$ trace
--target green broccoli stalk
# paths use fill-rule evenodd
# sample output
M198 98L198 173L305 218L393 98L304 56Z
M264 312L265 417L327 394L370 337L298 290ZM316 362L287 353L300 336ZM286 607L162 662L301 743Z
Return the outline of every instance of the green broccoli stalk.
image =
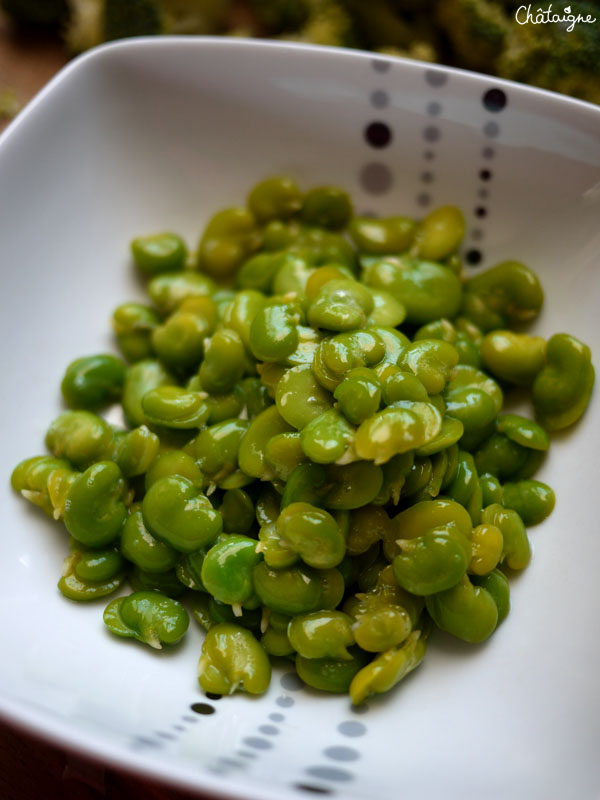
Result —
M322 45L349 47L357 46L358 41L352 18L342 3L335 0L305 0L308 13L303 26L293 33L285 34L279 37L288 41L304 42Z
M554 14L597 18L595 23L576 23L571 31L566 30L570 23L549 22L544 24L518 24L515 20L511 26L505 44L504 50L498 61L498 72L500 76L570 95L594 103L600 103L600 9L593 2L564 1L553 3L552 10ZM531 11L534 17L537 10L546 10L548 5L532 4Z

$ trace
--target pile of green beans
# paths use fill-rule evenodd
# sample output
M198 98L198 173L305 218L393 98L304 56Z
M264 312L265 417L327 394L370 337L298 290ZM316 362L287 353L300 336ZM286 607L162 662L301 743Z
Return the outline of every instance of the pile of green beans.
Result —
M103 614L108 630L158 648L180 642L192 617L207 630L197 671L201 688L210 693L265 692L271 676L271 656L291 660L303 682L321 691L348 692L354 705L393 687L423 660L430 631L437 627L467 642L481 643L493 633L509 612L509 576L527 566L532 554L526 529L549 516L556 501L551 487L532 478L550 447L549 433L573 425L586 410L595 377L588 346L563 332L546 340L523 331L542 308L543 292L536 274L518 261L507 261L465 279L458 251L466 225L457 207L439 207L419 222L402 216L379 219L354 216L350 196L336 187L316 187L303 194L291 178L277 177L262 181L249 194L246 207L222 210L209 221L194 254L174 232L136 238L131 247L136 269L146 278L150 304L127 302L116 309L111 320L122 358L102 353L77 359L67 367L61 386L67 410L51 423L45 440L49 453L22 461L12 473L12 487L66 527L71 545L58 586L67 598L83 602L105 597L129 583L134 593L111 600ZM502 411L512 391L529 392L535 420ZM117 430L97 413L119 401L129 427Z

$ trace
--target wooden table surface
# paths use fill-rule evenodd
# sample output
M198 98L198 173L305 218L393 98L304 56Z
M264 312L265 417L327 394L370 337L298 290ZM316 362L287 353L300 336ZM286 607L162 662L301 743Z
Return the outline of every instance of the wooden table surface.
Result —
M81 759L0 721L0 800L111 800L188 800L200 797L178 791L156 783L145 782ZM5 88L13 90L21 106L26 104L68 60L57 39L49 35L20 33L11 26L5 16L0 11L0 95ZM9 124L9 120L0 119L0 132Z

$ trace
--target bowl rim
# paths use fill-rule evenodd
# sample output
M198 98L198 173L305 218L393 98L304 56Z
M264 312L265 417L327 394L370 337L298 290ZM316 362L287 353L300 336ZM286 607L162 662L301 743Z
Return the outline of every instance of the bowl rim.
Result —
M526 98L538 98L554 109L566 109L573 112L569 122L576 128L578 119L600 120L600 106L551 91L494 76L454 67L356 49L247 38L226 38L214 36L178 36L133 37L100 45L77 56L64 66L34 97L0 135L0 169L7 143L16 137L23 126L31 124L39 108L43 108L70 77L91 64L102 67L102 63L125 51L212 48L223 50L271 50L275 53L293 51L333 59L354 59L383 60L408 71L429 69L455 76L459 81L503 87ZM282 796L282 789L260 784L250 784L231 778L213 775L181 760L157 760L140 752L135 753L92 732L80 733L71 721L53 717L42 709L31 708L0 691L0 719L17 729L82 758L142 778L150 777L192 792L210 792L216 797L238 800L279 800ZM338 796L343 797L343 791L338 789Z
M600 105L579 99L550 90L471 70L404 57L377 53L360 49L241 37L233 37L182 35L161 35L130 37L98 45L76 56L59 70L50 80L17 115L0 135L0 156L5 142L14 137L20 127L57 87L75 72L79 71L90 63L111 58L112 54L127 50L158 49L193 47L214 47L225 50L261 49L277 51L292 51L329 56L333 58L354 58L387 61L409 71L428 69L443 72L458 79L479 83L493 83L495 87L504 87L527 97L546 100L550 107L564 106L584 115L600 116Z

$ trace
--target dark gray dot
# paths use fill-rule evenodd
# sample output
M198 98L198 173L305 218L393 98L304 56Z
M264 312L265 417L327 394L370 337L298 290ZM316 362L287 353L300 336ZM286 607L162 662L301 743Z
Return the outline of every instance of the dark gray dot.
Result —
M431 196L426 193L420 193L417 197L417 202L419 206L426 207L431 204Z
M373 91L370 96L370 101L372 106L379 109L387 107L389 104L389 98L388 94L383 90L379 89Z
M479 177L482 181L487 181L491 180L492 176L492 175L491 171L487 169L480 170Z
M430 150L426 150L423 154L423 158L426 160L433 160L435 156L435 155L434 151Z
M484 135L490 138L496 138L499 134L500 130L500 126L494 121L490 121L485 124L483 129Z
M344 746L332 746L324 749L324 755L332 760L348 762L349 761L354 761L360 758L360 753L356 750L352 748Z
M478 195L481 199L485 199L489 197L489 192L487 189L483 188L479 190L478 191Z
M367 713L369 709L368 705L364 703L360 704L362 705L356 706L352 706L351 709L352 713L359 715L361 715Z
M157 731L156 735L164 739L174 741L177 737L173 734L161 731Z
M243 739L244 744L252 748L260 750L264 750L271 749L273 746L272 742L266 739L259 737L250 736Z
M173 729L177 731L181 732L185 731L185 726L179 725L173 725Z
M391 67L391 62L388 60L380 58L375 58L377 59L372 59L371 63L374 70L380 73L384 73L389 71Z
M270 735L271 736L279 734L279 730L276 726L267 724L262 725L258 726L258 730L262 733L266 735Z
M292 691L296 691L302 689L304 685L303 683L296 673L289 672L283 675L280 680L280 685L285 689Z
M489 147L484 147L482 150L482 156L487 159L490 159L494 157L495 153L495 152L493 148L488 146Z
M364 135L365 139L370 146L380 149L389 145L392 139L392 132L390 128L385 122L379 121L375 121L368 124L364 131Z
M507 98L505 93L503 90L496 88L492 88L485 92L482 98L483 106L489 111L495 113L499 112L507 105Z
M340 723L337 727L337 729L342 735L350 737L359 737L365 735L367 731L366 726L360 722L352 720L348 720Z
M430 171L426 171L422 173L420 177L422 182L427 183L429 183L433 181L433 173L429 172Z
M285 717L282 713L274 712L269 714L269 719L270 719L275 722L280 722L284 721Z
M198 714L205 715L210 715L215 713L216 709L211 705L207 703L194 703L191 707L192 710Z
M306 773L318 778L333 781L345 782L353 780L353 774L345 770L339 768L322 765L324 766L317 765L319 766L308 767L305 771Z
M315 786L307 784L295 784L294 788L298 790L318 794L331 794L332 792L331 788L325 787Z
M238 756L251 759L254 759L258 756L254 753L249 751L242 750L236 751Z
M484 236L483 230L479 229L473 229L471 232L471 237L474 241L478 241L482 239Z
M212 700L217 701L221 699L222 695L214 693L208 692L206 692L206 697Z
M365 191L371 194L377 195L386 193L390 188L392 184L392 174L390 170L386 165L375 162L371 162L362 168L359 175L359 180L361 185Z
M436 87L440 87L447 83L448 79L448 75L444 71L436 69L425 69L425 79L427 83L431 86Z
M468 264L475 266L480 263L482 259L482 255L480 251L476 249L472 249L466 252L465 259Z
M475 216L479 218L482 218L487 216L487 210L484 206L479 206L475 208Z
M288 696L279 696L275 701L277 705L284 708L288 708L294 705L295 702L293 698Z
M441 135L441 131L438 127L432 125L426 126L423 130L423 137L426 141L431 142L435 142L439 140Z
M428 103L426 107L426 111L429 115L434 116L439 116L442 110L442 107L440 103L436 101L431 101L433 102Z

